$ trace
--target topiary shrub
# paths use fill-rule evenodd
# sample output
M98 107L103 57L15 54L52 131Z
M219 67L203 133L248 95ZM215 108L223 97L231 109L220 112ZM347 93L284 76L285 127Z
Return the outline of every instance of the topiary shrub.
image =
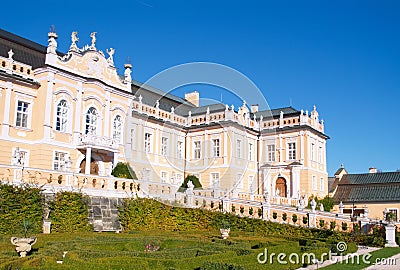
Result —
M346 222L342 222L342 230L345 231L347 230L348 226Z
M51 211L50 216L52 223L52 231L57 232L68 232L89 231L93 230L92 226L89 224L88 215L88 198L81 193L64 191L56 194L54 200L50 203L50 207Z
M193 184L195 189L198 188L202 188L202 186L199 180L199 178L194 175L188 175L184 180L184 181L181 186L180 188L183 189L189 188L188 187L187 185L189 180L192 181Z
M262 210L260 207L258 210L258 215L260 219L262 215Z
M231 212L235 213L236 207L235 209L235 205L232 205L231 208Z
M253 211L254 211L252 207L250 207L248 211L249 211L249 215L252 216L253 215Z
M274 211L272 217L273 215L273 219L277 219L277 213L275 212Z
M113 169L111 174L115 177L121 178L132 179L137 179L136 173L133 170L128 163L118 162L114 169Z
M288 214L284 213L282 215L282 220L285 221L287 220L287 215Z

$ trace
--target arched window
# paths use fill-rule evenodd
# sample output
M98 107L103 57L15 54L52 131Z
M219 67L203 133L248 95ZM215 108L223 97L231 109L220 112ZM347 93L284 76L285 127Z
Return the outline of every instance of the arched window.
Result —
M65 101L67 100L62 100L58 103L57 107L56 116L56 130L61 132L65 132L67 131L68 115L69 107L67 102Z
M122 125L122 121L121 116L117 115L114 119L113 121L113 125L112 138L117 140L119 142L121 141Z
M85 134L87 134L96 135L97 127L97 122L98 116L97 111L94 107L90 107L87 112L86 115L86 123Z

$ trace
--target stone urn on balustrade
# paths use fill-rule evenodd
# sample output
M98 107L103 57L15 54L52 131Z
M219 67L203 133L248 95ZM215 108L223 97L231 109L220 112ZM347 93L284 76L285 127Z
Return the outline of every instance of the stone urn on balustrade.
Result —
M36 243L37 239L36 237L32 237L26 238L27 237L22 238L16 237L11 237L11 243L17 247L15 248L20 257L26 257L27 253L29 253L31 250L32 246Z

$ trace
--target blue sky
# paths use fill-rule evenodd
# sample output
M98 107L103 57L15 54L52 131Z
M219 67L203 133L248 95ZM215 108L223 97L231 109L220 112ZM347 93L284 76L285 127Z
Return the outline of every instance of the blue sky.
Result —
M400 1L340 1L175 1L131 0L90 4L94 1L9 1L3 11L0 27L4 29L42 44L47 44L47 34L50 25L55 25L59 36L59 50L66 51L70 44L70 33L77 30L81 46L90 42L89 33L97 31L97 48L104 50L110 47L115 48L114 62L121 72L128 56L133 66L133 79L145 81L162 70L180 64L198 61L214 62L228 66L243 73L261 89L271 108L283 107L291 105L298 109L311 110L314 103L325 122L326 132L330 137L327 153L328 171L331 176L342 162L348 171L355 173L367 172L369 167L374 166L383 171L393 171L400 168L398 154L400 145L397 139L400 129L396 118L400 93ZM193 88L200 91L201 96L219 100L221 94L194 84ZM232 103L226 95L223 102ZM247 103L258 102L251 100Z

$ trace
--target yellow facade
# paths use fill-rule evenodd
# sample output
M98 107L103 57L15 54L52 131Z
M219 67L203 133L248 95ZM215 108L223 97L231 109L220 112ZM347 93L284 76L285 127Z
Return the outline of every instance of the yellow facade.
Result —
M222 190L230 197L268 193L272 196L292 198L307 197L311 195L325 196L328 192L326 157L326 142L328 138L324 133L324 125L315 109L310 113L289 108L284 108L269 112L249 111L245 103L236 111L226 105L198 109L197 94L188 95L190 103L181 98L159 93L132 80L131 75L131 65L127 64L123 76L119 75L113 61L114 49L107 50L108 56L95 47L96 40L92 38L92 43L79 50L73 37L69 51L65 55L57 52L57 35L49 32L49 43L44 54L45 63L37 68L13 59L15 55L1 56L0 93L0 164L4 166L22 165L30 170L66 171L89 175L110 176L112 169L118 161L128 161L140 180L179 186L187 175L193 174L199 177L204 189ZM185 112L175 112L173 107L184 107ZM168 102L169 106L158 106L164 102Z

